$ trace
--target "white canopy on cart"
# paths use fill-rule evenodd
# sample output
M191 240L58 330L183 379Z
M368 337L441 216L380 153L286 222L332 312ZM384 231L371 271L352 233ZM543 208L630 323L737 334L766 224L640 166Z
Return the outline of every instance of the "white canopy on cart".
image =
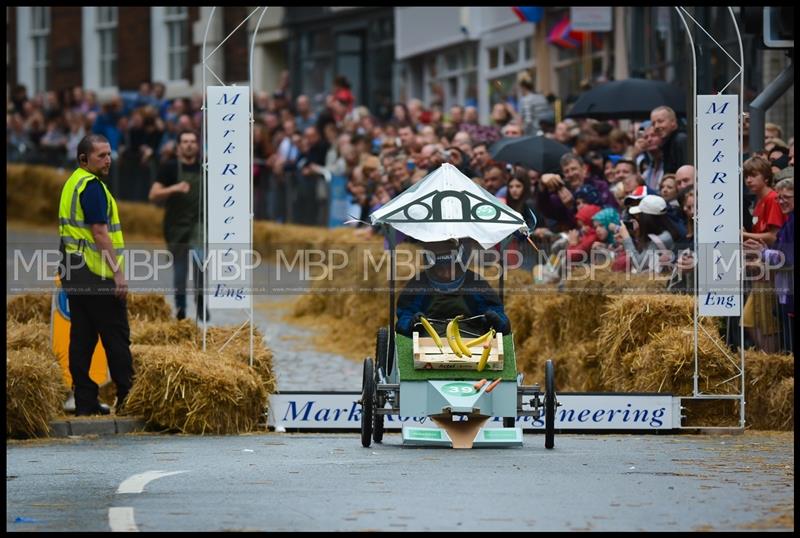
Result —
M522 216L475 183L450 163L445 163L413 186L370 215L372 225L383 223L392 226L397 230L422 242L435 242L451 239L472 238L484 248L489 248L519 230L527 233L528 228Z

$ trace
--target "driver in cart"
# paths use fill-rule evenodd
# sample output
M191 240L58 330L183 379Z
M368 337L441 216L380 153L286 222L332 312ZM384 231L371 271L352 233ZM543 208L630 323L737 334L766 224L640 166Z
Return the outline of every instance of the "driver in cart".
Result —
M447 321L461 314L464 318L460 325L464 331L477 336L493 328L504 334L510 334L510 323L499 297L491 286L474 272L464 267L466 244L454 239L425 244L427 264L417 277L409 281L398 297L396 332L410 338L415 330L419 333L422 316L429 321L438 334L444 334Z

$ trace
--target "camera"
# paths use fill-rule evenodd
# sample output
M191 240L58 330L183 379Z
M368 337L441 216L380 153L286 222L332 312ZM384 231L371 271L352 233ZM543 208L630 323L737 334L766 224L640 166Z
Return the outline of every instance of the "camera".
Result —
M622 222L630 233L634 233L634 220L631 218L627 218L622 220Z

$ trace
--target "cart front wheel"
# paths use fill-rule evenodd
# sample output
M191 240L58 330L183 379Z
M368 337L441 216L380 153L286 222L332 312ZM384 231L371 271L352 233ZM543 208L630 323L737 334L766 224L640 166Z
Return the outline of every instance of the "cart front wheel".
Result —
M555 391L554 366L552 360L547 360L545 371L545 393L544 397L545 417L545 449L551 449L554 447L555 419L556 400Z
M362 384L361 413L361 440L363 448L371 446L373 426L373 415L375 400L375 372L373 359L368 357L364 361Z

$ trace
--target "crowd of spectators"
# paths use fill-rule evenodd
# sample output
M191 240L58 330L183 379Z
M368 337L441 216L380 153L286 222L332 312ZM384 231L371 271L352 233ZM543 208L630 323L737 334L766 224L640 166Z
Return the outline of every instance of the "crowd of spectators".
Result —
M293 95L285 72L276 91L254 94L254 185L256 218L313 225L327 225L331 176L346 177L349 214L364 235L377 233L367 223L369 214L446 162L524 215L533 230L532 239L540 252L579 264L606 264L613 269L671 273L669 289L688 290L692 287L692 251L694 232L694 168L689 162L686 130L672 109L658 106L644 122L557 119L550 99L535 93L528 75L518 77L519 99L493 104L488 124L481 124L475 106L453 106L446 110L440 103L426 104L415 98L394 105L390 117L379 118L357 102L346 78L338 76L324 102L316 108L307 95ZM122 199L145 200L160 163L174 157L176 134L186 128L202 132L202 97L166 99L163 84L142 83L138 91L113 97L101 104L93 93L80 88L28 97L24 87L17 87L7 101L7 160L49 164L66 168L72 166L77 143L87 132L102 133L112 142L115 194ZM767 123L765 151L744 155L744 245L758 262L774 261L778 251L793 262L793 136L786 142L779 126ZM557 170L536 170L493 159L492 145L501 139L540 134L568 147ZM768 329L760 320L744 317L749 339L765 349L787 348L785 343L768 343ZM793 321L793 279L790 290L774 295L778 324ZM534 252L528 249L522 258L528 259Z

